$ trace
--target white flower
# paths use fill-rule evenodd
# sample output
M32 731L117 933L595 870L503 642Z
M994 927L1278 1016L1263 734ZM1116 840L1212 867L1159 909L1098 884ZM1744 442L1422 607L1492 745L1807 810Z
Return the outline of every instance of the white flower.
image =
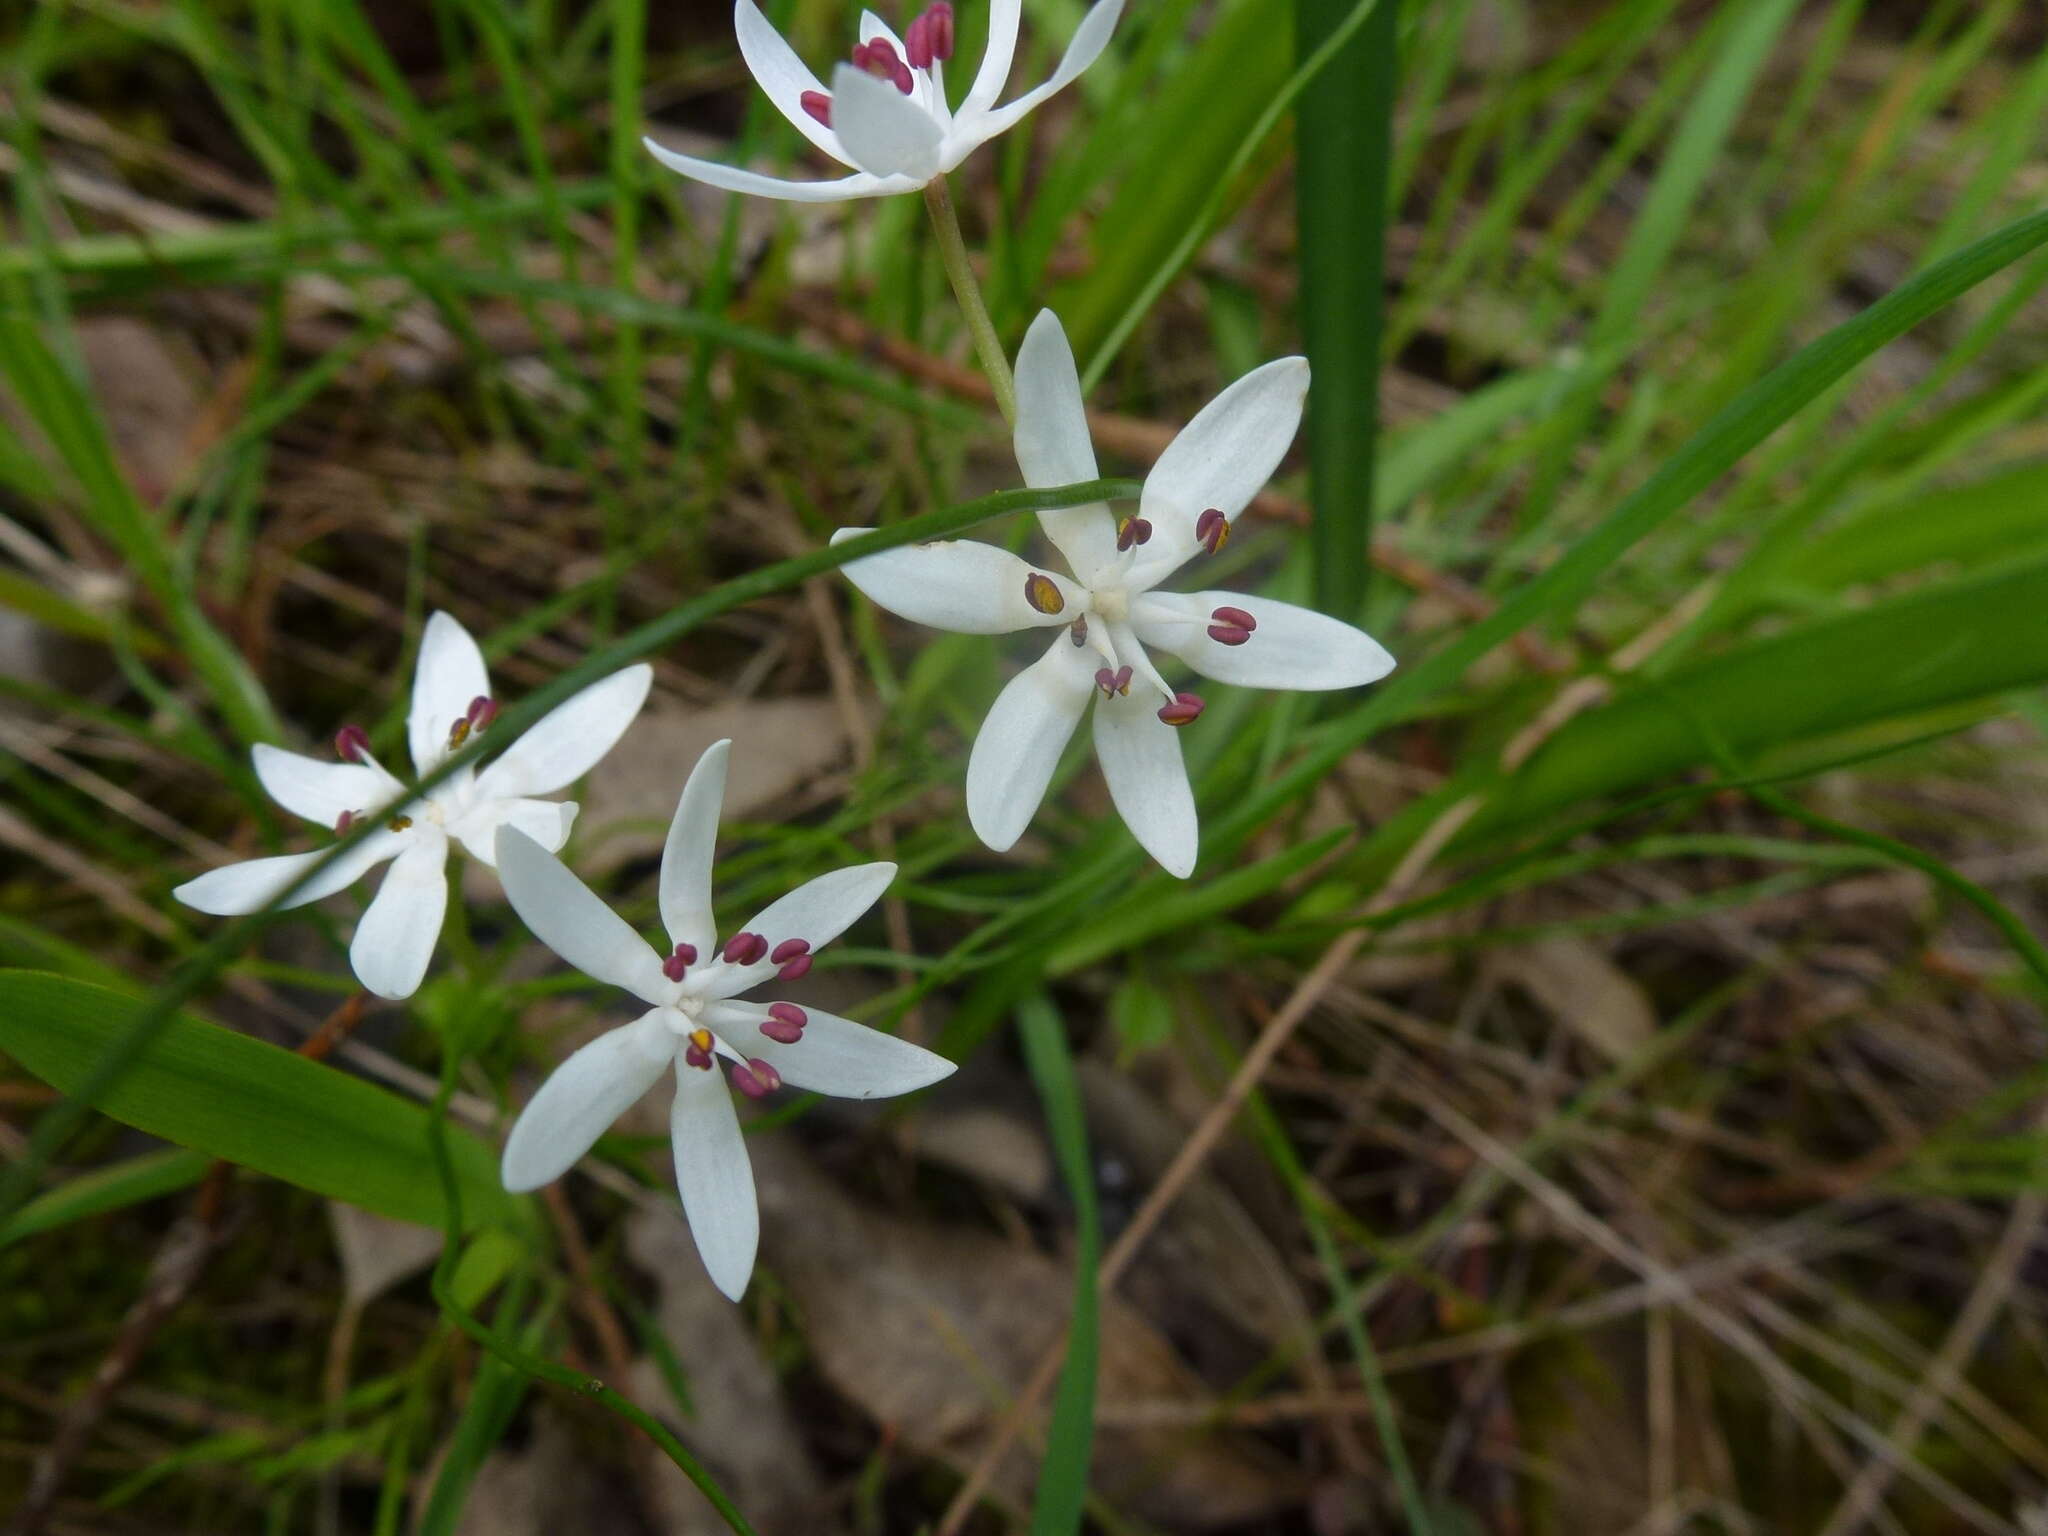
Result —
M364 987L381 997L410 997L422 979L443 922L448 894L444 870L451 837L489 866L500 826L515 826L553 850L566 842L578 805L533 798L560 790L584 774L613 746L637 714L651 686L652 668L639 663L606 677L556 707L480 771L464 765L422 796L377 763L360 726L343 727L334 743L343 761L330 763L260 744L251 749L255 771L270 796L290 812L343 832L364 818L383 823L291 895L286 905L300 905L339 891L385 859L395 862L356 928L350 950L351 965ZM425 626L416 666L407 734L415 773L423 778L474 735L488 731L498 712L481 654L471 635L450 615L436 611ZM217 869L175 889L175 898L215 916L262 910L324 854L317 852L254 859Z
M950 4L934 4L915 20L902 40L872 12L862 12L859 47L834 70L830 95L751 0L736 0L735 25L743 59L774 105L812 144L856 173L834 181L787 181L676 153L646 139L646 147L662 164L686 176L727 190L802 202L827 202L911 192L955 168L978 146L1005 131L1083 72L1105 50L1124 0L1101 0L1086 15L1049 80L1003 107L994 105L1008 79L1019 32L1022 0L992 0L987 50L957 114L947 105L942 66L953 50L953 13Z
M1101 502L1039 513L1041 526L1074 573L1071 581L991 545L956 540L908 546L850 562L843 571L872 601L908 619L961 633L992 634L1027 628L1062 629L1046 654L1011 680L995 701L972 747L966 783L969 819L984 843L999 851L1011 848L1035 814L1060 755L1092 696L1095 748L1115 806L1141 845L1171 873L1186 878L1197 860L1198 820L1177 731L1201 715L1201 697L1169 686L1145 650L1162 649L1216 681L1266 688L1332 690L1376 681L1396 664L1384 648L1352 625L1275 599L1218 591L1178 594L1154 590L1189 560L1222 547L1234 520L1271 475L1296 433L1309 380L1307 360L1295 356L1269 363L1231 384L1176 435L1144 482L1137 514L1118 523ZM1028 485L1044 488L1098 477L1073 356L1056 316L1043 310L1028 332L1017 358L1015 450ZM840 529L834 542L867 530Z
M882 861L820 875L769 905L721 946L716 943L711 895L712 864L730 743L720 740L705 752L685 785L667 837L659 875L658 906L669 944L658 952L534 840L510 825L498 835L498 871L514 908L537 936L571 965L597 980L624 988L651 1006L651 1011L581 1047L557 1068L522 1112L503 1149L502 1182L514 1192L534 1189L560 1176L672 1065L677 1079L671 1122L675 1169L684 1211L709 1274L721 1291L737 1301L751 1274L759 1233L750 1158L715 1058L730 1060L732 1085L754 1098L783 1086L856 1099L895 1096L951 1075L954 1064L920 1047L837 1016L791 1003L731 1001L773 977L794 980L810 968L812 957L874 904L895 874L896 865Z

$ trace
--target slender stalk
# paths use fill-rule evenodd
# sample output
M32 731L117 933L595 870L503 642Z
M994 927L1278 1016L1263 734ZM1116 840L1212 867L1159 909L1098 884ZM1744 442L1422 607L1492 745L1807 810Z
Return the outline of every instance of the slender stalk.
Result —
M998 409L1007 425L1015 422L1015 391L1011 370L971 266L945 176L939 175L925 185L924 197L938 241L940 256L966 320L979 360L991 383Z

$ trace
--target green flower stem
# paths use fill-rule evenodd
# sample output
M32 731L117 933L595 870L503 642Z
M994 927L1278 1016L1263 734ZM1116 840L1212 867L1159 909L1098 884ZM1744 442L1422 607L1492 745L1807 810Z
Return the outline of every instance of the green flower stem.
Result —
M941 260L964 314L979 360L992 385L996 404L1006 424L1015 425L1015 388L1010 366L992 322L971 265L946 180L942 174L926 184L923 195L936 234Z

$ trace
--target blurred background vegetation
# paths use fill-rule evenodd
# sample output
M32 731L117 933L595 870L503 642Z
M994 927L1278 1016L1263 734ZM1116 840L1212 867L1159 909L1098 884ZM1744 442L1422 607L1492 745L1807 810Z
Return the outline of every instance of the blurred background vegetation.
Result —
M1378 693L1332 700L1220 691L1186 741L1204 815L1203 866L1183 885L1137 859L1082 751L1016 854L988 855L960 813L965 744L1020 652L898 625L825 576L719 615L660 653L650 713L582 791L574 862L651 923L653 854L688 763L717 736L739 739L720 897L733 919L805 875L857 856L903 864L891 901L810 979L818 997L954 1054L959 1077L895 1110L792 1101L755 1118L764 1261L737 1311L708 1289L675 1210L659 1117L625 1120L592 1166L470 1243L455 1288L525 1349L600 1375L666 1419L762 1532L1003 1531L1059 1483L1102 1532L2040 1532L2048 1518L2042 910L2048 898L2048 256L2030 216L2048 190L2048 23L2023 0L1428 0L1401 11L1367 624L1404 663ZM794 212L667 178L638 137L801 174L800 143L750 85L721 6L622 0L50 0L0 20L0 845L0 961L144 994L213 933L166 892L224 859L311 845L256 789L246 746L395 731L420 620L445 607L474 629L516 698L641 621L853 524L889 523L1017 483L914 199ZM460 1062L453 1120L491 1141L549 1063L618 1015L491 907L410 1006L360 1010L341 956L357 892L277 923L206 985L194 1012L380 1084L404 1146L370 1168L344 1109L303 1123L307 1187L230 1170L96 1116L41 1163L28 1137L57 1096L41 1056L90 1030L83 994L17 978L1 988L0 1153L36 1182L0 1228L0 1507L48 1532L718 1530L710 1505L612 1417L474 1347L428 1288L438 1217L414 1124L445 1057ZM1051 302L1091 372L1104 469L1137 474L1220 384L1275 354L1349 345L1315 292L1296 238L1292 13L1276 0L1149 0L1086 77L968 165L954 187L1006 340ZM1010 1410L1058 1340L1105 1244L1093 1460ZM1317 581L1299 453L1230 545L1227 583L1305 600ZM851 10L791 0L768 7L815 66L852 43ZM1017 77L1042 78L1084 7L1031 0ZM1882 298L1949 258L1979 265L1917 307ZM1316 516L1356 519L1362 487L1318 483ZM976 57L986 13L966 5L959 53Z

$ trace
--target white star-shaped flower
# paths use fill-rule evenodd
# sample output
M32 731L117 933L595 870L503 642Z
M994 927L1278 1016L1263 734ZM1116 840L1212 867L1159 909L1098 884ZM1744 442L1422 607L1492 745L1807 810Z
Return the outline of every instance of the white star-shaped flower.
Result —
M1172 593L1155 590L1190 560L1223 547L1235 519L1275 470L1297 431L1310 378L1307 360L1293 356L1264 365L1229 385L1177 435L1145 478L1137 514L1118 523L1101 502L1039 513L1041 527L1073 572L1070 580L986 543L952 540L908 546L850 562L843 571L873 602L908 619L960 633L993 634L1028 628L1062 629L1046 654L1011 680L994 703L972 747L966 783L969 820L983 841L998 852L1012 847L1036 813L1060 754L1093 697L1095 748L1114 804L1141 845L1172 874L1186 878L1196 863L1199 828L1177 730L1201 715L1202 698L1166 683L1145 648L1168 652L1211 680L1254 687L1317 690L1358 686L1384 677L1396 663L1381 645L1352 625L1276 599L1221 591ZM1027 484L1042 488L1098 478L1074 358L1056 315L1044 310L1033 323L1017 356L1015 450ZM852 528L835 533L835 542L868 530Z
M1009 75L1019 33L1022 0L992 0L987 47L976 75L957 113L947 104L942 67L953 51L953 10L943 0L920 15L901 39L873 12L862 12L859 47L835 69L829 94L751 0L736 0L735 25L743 60L777 109L814 145L855 173L833 181L794 181L775 178L673 152L646 138L643 143L662 164L690 178L731 191L802 202L830 202L911 192L955 168L978 146L1005 131L1083 72L1104 51L1119 17L1124 0L1101 0L1087 13L1050 79L1005 106L995 106Z
M810 968L813 956L874 904L897 871L893 862L854 866L817 877L770 904L721 946L716 942L711 894L712 867L730 743L720 740L704 753L684 788L667 837L659 875L658 906L669 944L659 952L538 843L511 825L498 834L498 868L508 897L528 927L563 959L595 980L623 987L652 1010L582 1046L556 1069L521 1113L503 1150L502 1177L508 1190L528 1191L561 1176L672 1065L677 1079L670 1121L676 1174L684 1211L709 1275L724 1294L739 1300L753 1267L758 1238L758 1213L749 1157L717 1059L727 1058L733 1085L752 1098L787 1086L856 1100L896 1096L934 1083L954 1072L953 1064L923 1048L838 1016L785 1001L741 1002L732 999L776 977L794 980Z
M652 681L651 667L637 663L593 684L555 708L481 770L465 765L422 796L375 761L361 727L345 726L335 737L340 762L326 762L259 743L251 750L255 771L269 795L289 812L344 832L364 818L383 823L291 895L286 905L301 905L341 890L379 863L392 860L392 868L358 924L350 948L351 967L365 988L388 999L408 998L421 983L444 919L448 894L445 866L452 838L487 865L494 863L497 832L509 824L553 850L566 842L578 806L534 797L559 791L584 774L614 745L641 709ZM415 774L423 778L475 735L488 732L499 710L475 639L450 615L436 611L422 635L407 725ZM324 854L317 851L249 860L217 869L178 887L172 894L184 904L214 915L239 915L265 908Z

